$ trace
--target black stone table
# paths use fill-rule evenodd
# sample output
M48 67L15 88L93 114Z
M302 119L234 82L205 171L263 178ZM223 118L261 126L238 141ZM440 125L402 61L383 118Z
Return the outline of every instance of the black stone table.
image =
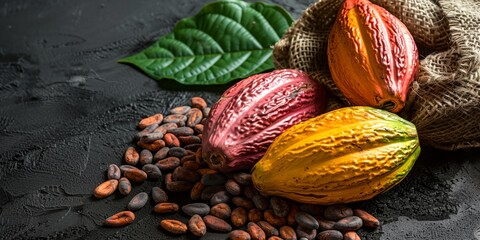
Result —
M124 209L132 196L141 191L148 191L158 183L149 181L134 186L132 193L126 197L116 195L100 200L92 197L92 190L105 179L105 169L111 163L120 163L126 148L132 145L138 119L158 112L165 113L170 107L186 104L192 96L202 96L212 105L228 86L202 87L186 87L169 80L157 82L128 65L118 64L116 60L137 52L148 46L157 38L168 33L179 19L193 16L208 0L194 0L95 1L91 0L73 1L57 0L35 1L5 0L0 3L0 239L191 239L192 235L174 237L158 227L160 219L168 217L187 221L186 217L180 214L164 215L153 214L151 203L136 213L136 221L127 227L113 228L103 226L104 219ZM421 157L408 177L394 189L359 205L379 218L384 225L375 232L359 232L366 239L475 239L475 230L479 236L480 218L480 151L445 152L424 147ZM273 0L268 2L281 4L296 17L314 0ZM226 239L226 234L208 233L204 239ZM186 195L172 195L173 201L185 203Z

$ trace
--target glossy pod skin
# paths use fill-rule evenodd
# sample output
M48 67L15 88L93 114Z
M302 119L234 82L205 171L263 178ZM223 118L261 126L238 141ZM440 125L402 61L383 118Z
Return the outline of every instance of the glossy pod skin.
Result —
M419 139L414 125L392 113L379 109L368 107L348 107L332 111L298 124L288 129L274 141L264 156L253 168L252 180L256 188L262 193L271 196L280 196L304 203L327 205L338 203L346 203L367 200L389 189L400 182L411 169L420 153Z
M219 100L212 106L203 131L202 153L205 160L211 168L225 172L249 169L262 157L273 140L285 130L295 124L323 113L326 105L326 94L323 86L299 70L285 69L254 75L239 82L225 91Z
M328 39L328 62L331 75L335 84L349 101L354 105L375 107L394 112L398 112L404 107L409 89L417 71L419 63L418 50L411 34L403 23L385 9L366 0L346 0L340 8Z

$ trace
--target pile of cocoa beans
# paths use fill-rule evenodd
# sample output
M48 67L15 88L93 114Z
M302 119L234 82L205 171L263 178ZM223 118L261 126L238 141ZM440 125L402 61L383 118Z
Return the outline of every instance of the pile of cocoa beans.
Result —
M132 197L125 210L117 213L105 220L106 226L117 227L128 225L135 220L134 212L142 208L150 198L155 202L154 212L162 216L160 226L170 233L177 234L185 234L189 232L198 237L204 236L208 230L228 233L228 237L233 240L242 239L258 240L263 239L340 239L360 239L355 230L363 228L373 231L380 226L379 220L361 209L353 209L346 205L333 205L327 206L303 204L278 197L269 197L261 194L254 188L250 173L240 172L224 174L212 169L203 161L201 144L203 125L210 109L202 97L192 97L189 104L172 108L166 116L160 113L142 119L138 124L139 131L136 135L136 146L128 147L125 152L123 165L110 164L107 170L107 180L99 185L94 191L94 197L105 198L111 195L117 190L123 195L129 195L132 188L131 182L141 183L147 180L158 181L158 186L152 188L150 193L142 192ZM169 201L169 194L189 194L190 203L182 206ZM177 211L183 212L183 216L189 216L183 221L167 218Z

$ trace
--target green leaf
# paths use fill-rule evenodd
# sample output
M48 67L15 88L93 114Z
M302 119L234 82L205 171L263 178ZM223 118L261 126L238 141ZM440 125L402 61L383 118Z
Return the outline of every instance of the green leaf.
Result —
M207 4L195 17L183 19L176 24L172 32L162 37L151 46L139 53L119 60L119 62L132 64L138 67L151 77L157 80L166 78L175 80L184 84L200 85L223 84L235 79L244 78L274 68L272 57L272 47L282 36L291 24L293 20L289 13L279 6L262 3L249 3L239 0L221 0Z

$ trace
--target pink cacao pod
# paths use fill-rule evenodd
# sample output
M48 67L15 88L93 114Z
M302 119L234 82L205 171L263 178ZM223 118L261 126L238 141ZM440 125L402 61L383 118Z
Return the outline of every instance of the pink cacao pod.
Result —
M285 69L254 75L237 83L225 91L221 97L212 107L206 121L202 139L202 156L211 168L226 172L251 169L257 161L261 159L269 146L284 130L300 122L322 114L326 106L326 93L322 85L299 70Z

